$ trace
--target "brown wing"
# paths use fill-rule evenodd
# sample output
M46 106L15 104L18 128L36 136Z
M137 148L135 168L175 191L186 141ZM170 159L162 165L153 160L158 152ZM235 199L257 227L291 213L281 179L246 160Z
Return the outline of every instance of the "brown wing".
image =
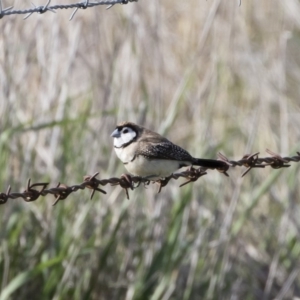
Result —
M191 155L186 151L180 147L172 143L168 140L160 136L156 137L151 137L145 138L140 140L137 148L136 155L141 155L147 158L152 159L165 159L183 161L192 161L193 159Z

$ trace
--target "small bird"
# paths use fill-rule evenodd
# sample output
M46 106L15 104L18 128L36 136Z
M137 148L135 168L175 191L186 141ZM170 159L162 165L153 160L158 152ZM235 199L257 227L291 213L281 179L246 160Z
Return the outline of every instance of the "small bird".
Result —
M185 150L178 146L159 134L131 122L124 122L116 126L116 128L111 135L114 139L114 145L115 151L118 157L123 163L125 167L130 173L134 175L153 179L160 178L166 178L179 168L193 165L211 169L223 169L227 166L225 162L218 160L210 159L194 158Z

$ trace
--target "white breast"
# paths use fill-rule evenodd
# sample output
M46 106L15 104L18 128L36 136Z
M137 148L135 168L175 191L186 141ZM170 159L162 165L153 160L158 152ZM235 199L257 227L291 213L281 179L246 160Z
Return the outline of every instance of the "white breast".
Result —
M134 151L130 151L130 144L128 147L124 148L115 148L115 151L118 157L123 163L127 163L131 161L134 157Z
M178 170L180 166L178 161L172 160L157 159L153 159L149 160L142 156L138 156L138 157L124 165L127 170L132 174L138 176L146 177L150 177L151 175L151 179L167 177L177 170ZM187 161L187 165L189 164Z

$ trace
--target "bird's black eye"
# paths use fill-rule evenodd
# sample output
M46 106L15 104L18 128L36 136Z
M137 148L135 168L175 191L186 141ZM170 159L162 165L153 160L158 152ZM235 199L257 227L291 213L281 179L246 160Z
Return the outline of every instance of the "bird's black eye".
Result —
M124 129L123 132L124 134L125 132L125 134L129 132L128 129Z

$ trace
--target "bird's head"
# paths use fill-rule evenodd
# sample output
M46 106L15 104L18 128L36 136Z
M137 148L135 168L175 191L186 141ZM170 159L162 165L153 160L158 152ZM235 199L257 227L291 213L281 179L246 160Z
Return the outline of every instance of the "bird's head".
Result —
M136 139L141 131L143 130L143 128L131 122L124 122L122 123L117 125L115 129L112 133L111 135L114 139L114 147L116 148L120 148L124 147L128 145Z

